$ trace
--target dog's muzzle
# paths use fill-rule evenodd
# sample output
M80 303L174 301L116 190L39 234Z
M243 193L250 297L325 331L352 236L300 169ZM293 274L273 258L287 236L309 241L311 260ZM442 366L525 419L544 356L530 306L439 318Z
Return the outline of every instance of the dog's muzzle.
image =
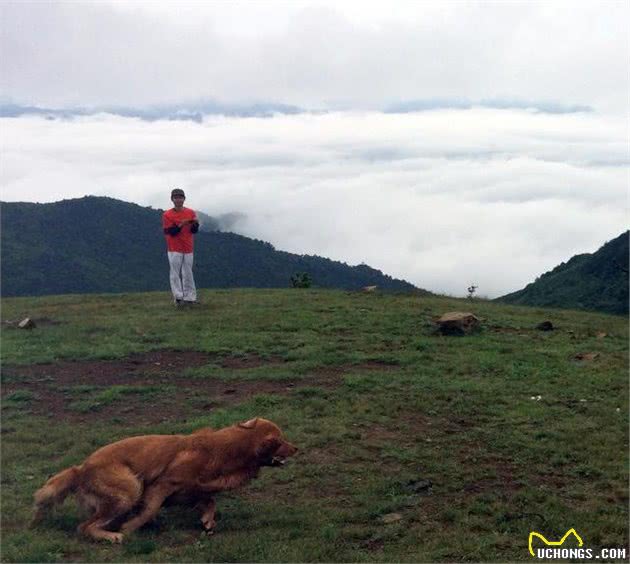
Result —
M288 458L292 456L296 453L298 449L293 445L285 441L281 441L283 442L271 453L269 455L264 462L263 465L267 466L278 467L284 466L286 463Z
M285 465L287 461L285 457L277 456L273 456L269 463L269 466L278 467Z

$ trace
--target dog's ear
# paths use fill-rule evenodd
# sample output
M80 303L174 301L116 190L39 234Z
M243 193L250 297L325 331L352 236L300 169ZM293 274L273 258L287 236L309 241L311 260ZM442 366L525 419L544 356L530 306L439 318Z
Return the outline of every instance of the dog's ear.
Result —
M239 427L247 429L251 429L255 427L258 421L257 417L238 424Z

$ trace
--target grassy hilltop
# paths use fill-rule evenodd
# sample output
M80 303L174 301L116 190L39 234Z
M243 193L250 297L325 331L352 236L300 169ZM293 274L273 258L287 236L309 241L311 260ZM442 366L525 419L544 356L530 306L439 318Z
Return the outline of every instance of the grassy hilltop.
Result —
M628 333L627 320L616 316L413 295L382 295L323 290L203 290L199 308L175 309L165 293L13 298L2 300L2 562L94 561L103 562L218 561L510 561L531 559L527 547L530 530L555 540L574 527L589 548L628 546ZM194 510L169 506L155 523L131 536L120 547L86 541L74 533L81 514L71 499L38 529L28 529L32 494L50 474L78 462L102 444L135 434L188 432L202 426L219 427L256 415L275 420L301 451L284 469L264 469L260 479L240 490L218 496L218 526L214 537L204 537ZM471 311L483 319L483 330L466 338L435 335L431 319L452 310ZM21 331L8 322L33 317L38 328ZM547 319L557 330L542 333L534 327Z

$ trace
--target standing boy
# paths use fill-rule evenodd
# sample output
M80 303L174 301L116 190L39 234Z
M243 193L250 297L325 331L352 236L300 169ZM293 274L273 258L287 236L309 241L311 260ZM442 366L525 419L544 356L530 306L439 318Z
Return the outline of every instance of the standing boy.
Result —
M185 195L184 190L176 188L172 190L171 197L174 207L164 212L162 218L162 223L167 243L168 257L170 268L170 283L173 296L176 305L197 303L196 289L192 273L194 240L193 235L198 232L199 224L194 210L184 207Z

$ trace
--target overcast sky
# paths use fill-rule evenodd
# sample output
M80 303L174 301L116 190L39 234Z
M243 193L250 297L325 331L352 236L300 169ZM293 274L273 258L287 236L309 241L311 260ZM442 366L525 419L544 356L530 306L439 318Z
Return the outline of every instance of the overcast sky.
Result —
M493 297L519 288L577 252L591 252L626 229L628 217L629 3L625 2L270 2L5 2L0 3L0 101L52 108L175 105L211 100L227 103L280 102L322 112L255 118L206 116L201 123L161 120L150 122L103 113L64 120L30 116L0 119L2 150L1 187L3 200L48 202L87 194L106 195L156 207L166 207L171 186L187 190L188 204L212 215L236 211L246 214L234 229L289 251L326 256L354 264L364 262L430 290L464 296L468 284L477 283L480 294ZM409 101L428 110L412 113L382 113Z

